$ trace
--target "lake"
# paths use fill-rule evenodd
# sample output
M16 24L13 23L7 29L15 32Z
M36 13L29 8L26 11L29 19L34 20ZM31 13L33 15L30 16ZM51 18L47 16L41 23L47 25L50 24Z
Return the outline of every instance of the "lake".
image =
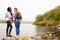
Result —
M51 30L47 27L41 27L33 25L29 23L22 23L20 29L20 36L34 36L38 34L45 34L47 32L52 32L52 30ZM4 24L0 23L0 38L1 40L4 36L5 38L6 32L5 33L6 30L6 23ZM15 27L13 23L13 29L11 35L15 36Z

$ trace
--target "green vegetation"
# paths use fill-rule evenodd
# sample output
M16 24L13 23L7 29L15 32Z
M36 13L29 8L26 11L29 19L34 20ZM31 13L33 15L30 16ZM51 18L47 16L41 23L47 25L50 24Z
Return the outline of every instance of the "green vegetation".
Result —
M49 11L48 11L42 15L37 15L36 20L34 22L35 25L44 26L56 26L60 25L60 6L59 6L55 8Z
M0 20L0 23L6 23L6 20L2 19L4 20Z

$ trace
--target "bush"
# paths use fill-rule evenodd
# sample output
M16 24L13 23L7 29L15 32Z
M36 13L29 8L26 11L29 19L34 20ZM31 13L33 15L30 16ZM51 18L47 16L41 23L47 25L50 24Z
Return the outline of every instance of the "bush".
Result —
M49 20L46 20L42 21L36 21L32 24L36 25L43 26L47 25L48 21Z

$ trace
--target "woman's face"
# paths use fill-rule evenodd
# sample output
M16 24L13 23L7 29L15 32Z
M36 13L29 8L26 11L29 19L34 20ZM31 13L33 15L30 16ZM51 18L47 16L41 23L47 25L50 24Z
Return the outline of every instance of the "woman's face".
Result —
M16 8L14 8L14 12L16 12L17 14L18 10L17 8Z
M12 11L12 9L10 8L11 13Z
M14 8L14 12L17 12L16 8L15 10Z

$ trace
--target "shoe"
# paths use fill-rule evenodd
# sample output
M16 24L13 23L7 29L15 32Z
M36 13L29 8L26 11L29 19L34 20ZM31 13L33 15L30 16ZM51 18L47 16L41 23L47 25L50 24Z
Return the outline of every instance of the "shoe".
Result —
M8 37L14 37L11 35L5 35Z
M9 37L14 37L11 35L9 35Z

